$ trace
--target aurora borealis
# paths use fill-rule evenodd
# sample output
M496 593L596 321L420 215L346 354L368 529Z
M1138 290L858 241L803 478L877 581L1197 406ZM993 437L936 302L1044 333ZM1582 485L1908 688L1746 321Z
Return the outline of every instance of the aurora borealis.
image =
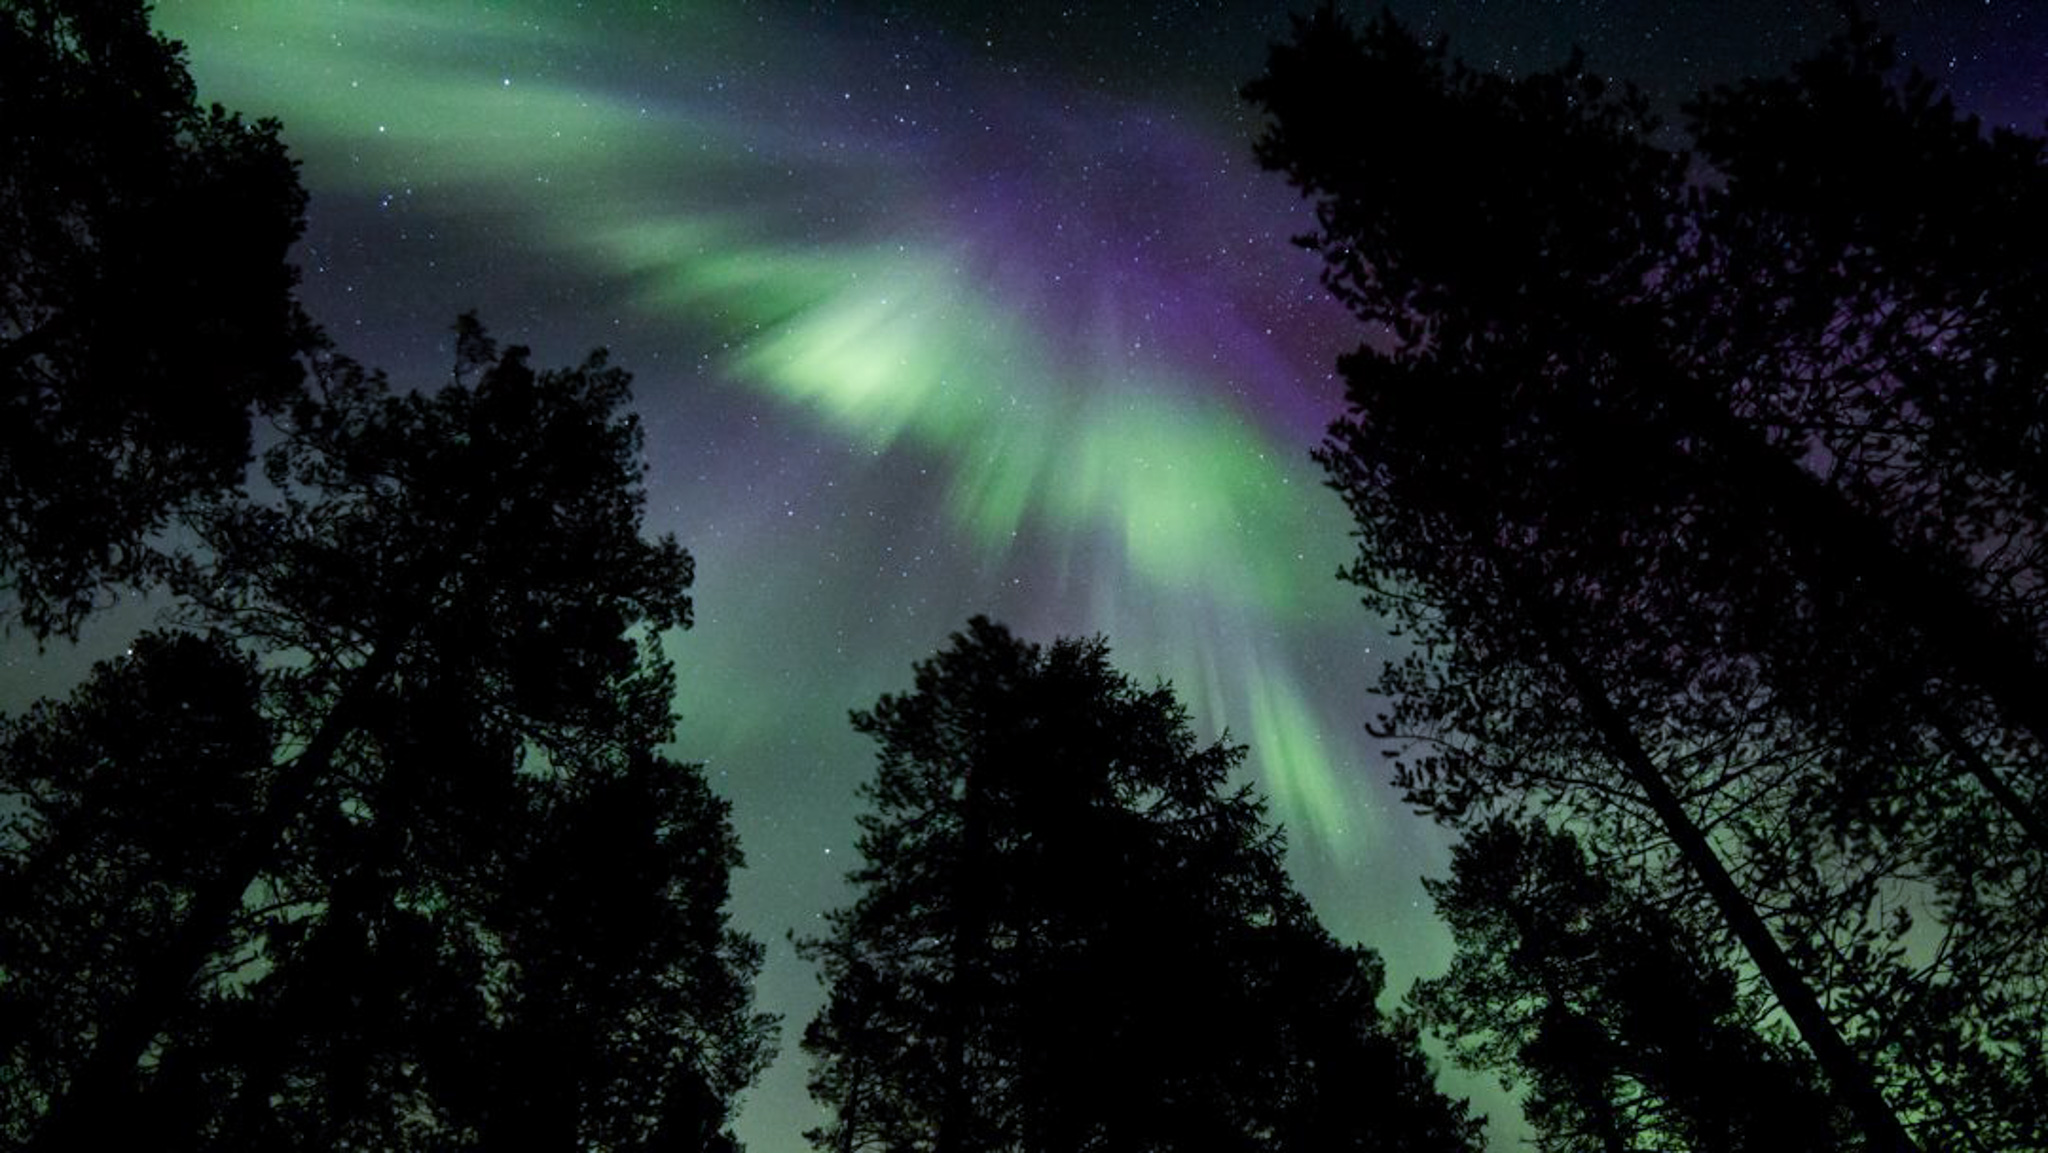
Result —
M390 0L166 0L157 23L186 44L202 98L282 121L314 201L301 258L307 304L346 353L422 384L447 371L449 322L475 307L496 335L560 364L601 343L632 372L648 439L651 528L675 532L698 560L697 627L670 640L683 685L678 755L706 762L733 811L749 864L734 895L738 924L771 946L760 1002L785 1016L783 1057L751 1096L739 1132L755 1153L795 1150L812 1118L795 1038L818 1001L813 977L784 942L838 898L853 839L854 786L868 774L872 751L845 723L979 611L1034 639L1101 632L1133 676L1170 678L1204 730L1238 738L1293 840L1295 872L1333 931L1383 951L1394 991L1446 955L1416 879L1444 860L1435 829L1404 811L1375 770L1365 686L1385 642L1332 575L1350 552L1346 515L1307 455L1341 400L1332 362L1360 333L1316 283L1314 260L1286 242L1309 223L1291 192L1251 162L1252 115L1234 97L1286 26L1284 6L1209 3L1091 12L1032 4L983 13L934 5L707 2L422 4ZM1582 41L1599 65L1664 86L1667 101L1705 82L1783 65L1826 34L1829 5L1746 3L1656 23L1612 5L1527 2L1402 12L1480 64L1542 67ZM2005 78L2048 75L2044 33L1999 5L1969 4L1971 21L1898 5L1909 57L1947 60L1957 92L1995 118L2037 117L2048 99Z

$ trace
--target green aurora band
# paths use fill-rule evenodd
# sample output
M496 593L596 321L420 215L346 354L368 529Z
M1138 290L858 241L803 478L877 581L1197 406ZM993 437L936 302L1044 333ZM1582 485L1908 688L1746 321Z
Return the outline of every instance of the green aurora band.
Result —
M1348 520L1305 453L1338 402L1328 365L1356 333L1284 241L1301 223L1284 188L1250 171L1246 125L1107 96L1043 66L896 54L874 28L774 0L664 4L359 0L165 0L155 20L187 46L203 98L282 121L314 200L303 263L309 305L348 351L405 379L431 381L447 361L429 342L459 309L478 306L501 338L537 344L544 364L609 340L633 372L649 440L651 529L675 532L698 557L697 628L667 641L681 675L678 755L706 762L727 797L750 864L734 881L735 924L771 945L760 1001L798 1027L819 1004L814 974L779 943L842 898L856 797L873 752L845 723L978 611L1031 635L1106 633L1123 669L1170 678L1200 726L1238 738L1291 838L1290 867L1334 933L1385 949L1392 993L1448 961L1448 941L1414 879L1445 860L1428 826L1405 819L1367 772L1365 684L1378 638L1333 574L1348 549ZM749 1099L738 1132L757 1153L794 1150L816 1116L791 1036ZM1320 344L1301 335L1314 306L1333 319Z
M738 208L691 204L676 188L741 190L790 158L791 137L729 108L640 103L559 66L564 57L616 58L621 29L556 23L553 5L478 7L363 2L249 3L165 3L157 20L186 43L210 94L282 119L315 189L374 195L432 185L446 198L512 216L517 234L594 277L630 285L642 315L719 316L736 342L725 373L789 403L872 451L918 450L941 463L947 509L982 551L1002 553L1030 521L1056 535L1104 534L1119 545L1138 598L1171 597L1194 622L1224 607L1295 623L1309 610L1299 554L1304 542L1340 539L1341 521L1311 515L1301 445L1277 442L1220 397L1225 391L1161 357L1065 367L1051 339L980 287L957 251L905 238L771 242L772 221L743 194ZM1232 674L1242 693L1215 685L1211 662L1165 670L1240 725L1283 819L1349 857L1356 829L1322 727L1285 659L1240 650ZM758 37L736 9L691 4L686 24L700 58L661 60L658 71L718 75ZM885 165L814 146L800 160L885 201L900 194ZM671 163L649 166L647 140L665 141ZM1126 663L1147 657L1112 634Z

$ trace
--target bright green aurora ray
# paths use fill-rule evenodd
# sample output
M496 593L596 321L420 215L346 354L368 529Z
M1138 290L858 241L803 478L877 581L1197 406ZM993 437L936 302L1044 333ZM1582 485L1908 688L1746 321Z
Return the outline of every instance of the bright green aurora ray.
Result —
M600 79L643 72L656 54L653 38L639 39L641 59L619 64L620 27L558 22L550 5L166 3L158 23L187 42L210 92L282 119L314 189L376 194L430 186L439 199L514 220L513 235L603 281L629 284L643 317L718 317L733 348L725 373L792 404L874 452L920 451L939 463L946 506L958 527L994 562L1030 526L1058 541L1098 536L1118 545L1123 601L1170 598L1183 628L1199 627L1222 607L1293 627L1328 580L1328 567L1298 561L1303 544L1341 539L1329 516L1311 517L1312 483L1298 443L1279 443L1219 397L1223 390L1164 356L1076 358L977 279L975 253L912 230L878 238L824 235L776 242L776 207L743 197L724 205L712 191L759 183L778 166L799 164L894 208L917 200L885 163L798 133L711 85L654 100ZM1321 722L1283 656L1225 629L1214 641L1233 657L1162 669L1248 741L1284 819L1348 856L1356 829ZM657 73L718 77L762 42L738 9L702 3L663 28L690 30L679 57L659 61ZM1143 640L1106 618L1076 624L1109 632L1125 662L1144 668Z
M815 975L779 942L842 898L856 797L873 752L845 723L978 611L1003 619L1027 637L1104 633L1126 671L1171 679L1201 725L1241 740L1294 845L1291 868L1336 934L1386 948L1392 989L1449 957L1414 878L1444 859L1366 773L1363 684L1376 638L1333 573L1349 548L1347 520L1305 454L1338 400L1327 368L1352 330L1284 243L1300 227L1285 189L1252 173L1245 124L1124 97L1002 54L1000 45L919 38L911 17L771 0L643 4L541 0L165 0L156 23L186 45L203 98L282 121L313 199L302 262L308 304L348 353L423 383L446 369L432 338L466 307L552 364L604 342L633 373L650 456L650 529L675 532L698 558L697 628L668 642L681 674L679 756L706 762L727 798L750 865L734 881L735 924L771 944L761 1003L799 1023L817 1007ZM816 1116L791 1036L750 1097L737 1131L756 1153L793 1151ZM1303 318L1319 305L1332 319L1321 342Z

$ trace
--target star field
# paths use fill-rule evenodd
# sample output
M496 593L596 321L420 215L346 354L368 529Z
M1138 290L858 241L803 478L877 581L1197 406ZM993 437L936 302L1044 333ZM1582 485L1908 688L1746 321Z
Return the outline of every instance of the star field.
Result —
M1406 812L1376 773L1364 686L1388 644L1333 575L1351 550L1346 514L1306 455L1342 403L1333 360L1362 335L1317 284L1315 260L1287 243L1310 223L1292 193L1250 159L1254 120L1234 95L1286 27L1285 7L1238 2L1111 6L704 2L424 4L387 0L170 0L156 21L187 45L202 98L282 121L314 200L300 260L308 306L348 354L425 385L447 372L449 323L474 307L501 339L534 345L538 363L565 363L602 344L635 375L650 464L650 529L675 532L698 560L697 626L669 642L682 680L679 755L705 762L733 810L749 863L734 894L739 926L771 944L760 1000L785 1018L783 1057L751 1096L739 1132L754 1153L794 1151L814 1119L795 1042L819 995L783 939L839 900L852 853L854 791L872 755L846 723L978 611L1036 639L1101 632L1133 676L1170 678L1202 727L1249 743L1253 770L1291 833L1295 873L1335 933L1382 949L1395 991L1449 955L1416 879L1445 861L1435 828ZM1740 3L1650 19L1626 4L1521 2L1396 9L1481 66L1542 68L1583 43L1597 69L1638 79L1667 106L1704 83L1789 63L1832 28L1833 5ZM2048 18L1999 3L1875 6L1918 58L1993 120L2037 123L2048 104Z

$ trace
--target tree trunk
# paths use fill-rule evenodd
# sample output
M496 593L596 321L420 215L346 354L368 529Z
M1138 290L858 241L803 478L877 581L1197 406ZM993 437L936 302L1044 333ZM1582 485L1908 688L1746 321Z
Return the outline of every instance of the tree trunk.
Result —
M1699 880L1767 983L1865 1136L1869 1153L1917 1153L1917 1147L1884 1099L1867 1065L1847 1045L1816 995L1795 968L1637 738L1592 671L1577 656L1548 618L1538 618L1549 656L1562 671L1614 757L1650 807L1668 837Z
M1939 662L1987 695L2010 725L2028 732L2038 747L2048 751L2048 674L2035 638L2012 627L1968 589L1892 538L1890 531L1830 485L1760 439L1757 433L1720 407L1678 387L1679 418L1722 451L1735 468L1757 480L1759 489L1780 501L1788 529L1821 537L1839 559L1831 571L1808 571L1805 575L1819 587L1840 591L1845 573L1914 628ZM2027 831L2038 846L2048 846L2040 821L2003 782L1987 779L1968 768Z
M959 914L951 944L953 971L948 987L949 1009L941 1071L943 1083L934 1153L975 1153L971 1136L977 1103L969 1075L970 1034L974 1029L974 1009L983 995L980 986L987 955L988 917L984 898L990 871L986 817L975 766L966 768L962 799L962 863L958 901Z
M1937 708L1930 706L1928 712L1932 724L1953 755L1962 762L1964 769L2013 819L2037 852L2048 855L2048 824L1998 773L1956 727L1953 719Z

